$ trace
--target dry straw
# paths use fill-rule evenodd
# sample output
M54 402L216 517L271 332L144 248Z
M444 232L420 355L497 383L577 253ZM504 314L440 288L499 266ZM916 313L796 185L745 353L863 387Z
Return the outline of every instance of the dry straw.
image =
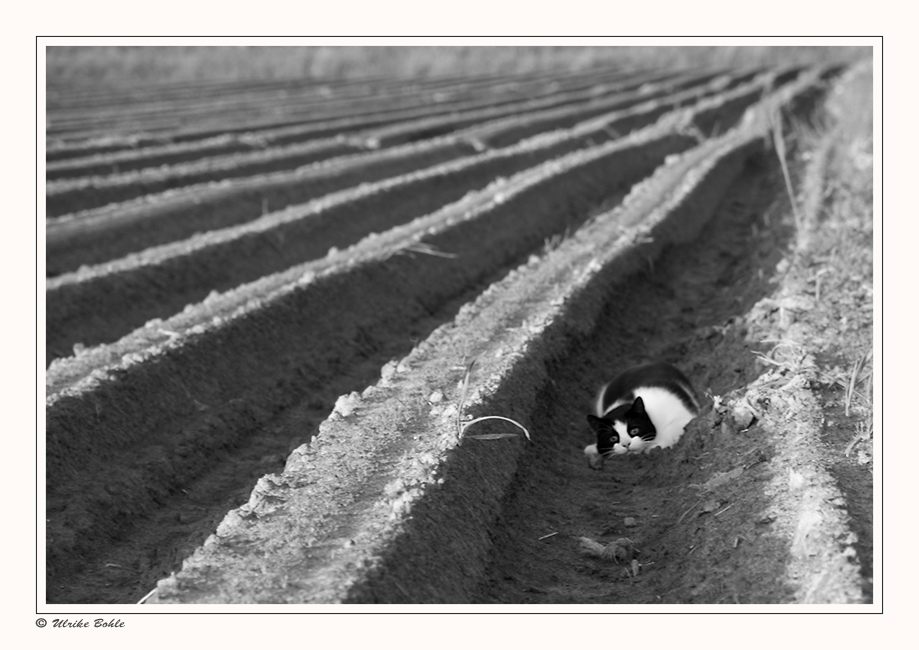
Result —
M786 151L782 125L782 115L780 109L778 109L771 114L772 129L772 133L775 150L778 156L794 217L796 232L800 234L802 231L802 220L799 212L787 163L787 155Z
M497 419L510 422L520 428L528 440L532 441L531 437L527 429L521 424L514 420L503 416L491 415L478 417L466 422L462 422L462 415L468 390L470 377L477 358L474 358L466 367L460 395L459 405L457 411L457 419L456 424L458 437L462 438L466 430L472 425L485 420ZM496 433L494 434L481 434L465 436L469 438L483 440L494 440L498 439L518 437L518 433Z

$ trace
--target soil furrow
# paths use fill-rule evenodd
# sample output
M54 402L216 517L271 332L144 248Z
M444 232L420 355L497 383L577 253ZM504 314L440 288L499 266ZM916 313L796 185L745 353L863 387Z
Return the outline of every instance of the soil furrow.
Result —
M249 168L252 174L284 168L281 163L274 163L273 167L269 164L275 157L285 162L286 168L290 168L327 157L360 150L357 144L350 144L339 138L312 140L305 144L295 145L268 150L269 143L257 136L242 135L219 136L198 142L146 148L138 152L120 152L116 154L95 156L46 166L46 180L53 181L86 177L115 176L129 172L169 165L175 166L182 165L190 169L200 168L216 170L222 165L229 167L238 158L251 159ZM188 175L187 183L208 179L199 173L197 177ZM242 169L248 168L237 164Z
M401 342L403 354L410 349L409 333L457 298L528 255L550 237L577 227L595 207L624 190L637 178L623 172L616 150L624 146L615 143L580 152L494 185L479 197L474 195L428 218L372 239L356 249L255 283L197 306L162 323L153 323L112 348L97 348L49 370L49 400L47 432L49 597L64 597L58 586L75 568L91 562L131 525L205 470L215 454L231 453L282 411L311 398L318 384L331 383L362 366L380 350L392 351L393 342ZM116 363L111 367L94 360L108 356ZM145 347L165 337L173 342ZM136 399L154 389L152 399ZM71 495L82 494L78 505Z
M115 340L154 318L165 318L204 298L212 291L221 291L323 256L332 248L345 248L371 233L383 231L429 213L487 185L492 179L509 176L580 147L583 139L562 140L555 147L528 148L480 156L461 164L451 165L365 187L356 196L353 192L327 197L317 206L310 206L221 233L216 231L198 240L184 242L101 267L93 274L91 269L49 281L46 294L46 361L72 354L74 344L95 345ZM692 146L693 138L660 131L658 137L635 146L615 147L605 163L610 187L625 186L644 177L668 156Z
M233 82L204 82L192 84L156 84L140 87L114 87L94 89L62 89L58 94L53 87L48 90L48 111L55 115L98 115L110 110L119 115L156 112L172 108L181 109L224 104L228 102L247 101L265 102L279 96L284 97L298 94L321 102L345 97L357 99L378 95L411 94L422 89L454 88L460 89L470 85L494 83L486 77L476 78L441 78L408 84L394 83L393 79L340 80L330 79L321 81L300 79Z
M519 441L460 444L449 422L456 409L464 355L478 358L476 389L465 403L471 415L502 414L523 421L535 430L539 423L530 417L538 388L547 381L549 360L557 359L569 340L592 328L609 288L648 263L670 242L691 241L748 159L761 149L766 122L764 116L755 125L694 150L632 195L626 210L601 217L560 247L554 261L540 260L486 292L475 304L461 311L454 326L439 329L401 364L412 370L403 378L387 378L362 393L339 399L335 413L320 427L321 435L292 455L283 474L262 479L246 505L228 514L212 537L183 566L182 573L159 584L161 602L465 602L483 575L488 546L487 532L522 451ZM598 242L614 242L623 227L650 221L610 248L598 247ZM252 566L245 548L259 547L259 561Z
M493 122L465 130L463 136L482 143L490 147L503 147L538 133L555 129L568 128L610 111L624 110L640 102L661 98L664 105L668 104L665 99L668 95L674 99L674 105L700 98L718 91L727 91L751 80L756 76L755 71L733 75L706 74L667 82L656 86L649 84L625 96L591 104L583 107L565 107L535 112L509 120ZM738 97L739 102L746 101Z
M842 119L852 101L851 80L834 90L830 111L840 125L813 147L808 133L827 118L812 119L843 65L689 76L598 70L572 75L484 76L424 81L413 87L387 80L334 83L325 88L269 83L206 85L200 97L176 85L154 102L139 89L85 95L58 113L60 134L88 136L101 115L92 102L111 104L110 125L171 129L171 134L137 134L135 142L165 146L61 164L61 169L218 151L225 146L266 147L257 152L203 158L167 168L85 180L137 190L138 198L49 220L46 340L46 603L133 603L157 586L148 603L471 603L476 604L871 603L873 578L870 444L870 356L860 331L857 359L826 344L808 317L809 295L837 282L828 266L851 264L864 275L864 255L819 232L847 220L839 239L870 240L859 215L866 174L840 173L838 158L864 166L863 122ZM593 437L585 421L598 387L624 367L650 360L669 360L690 375L705 403L676 448L608 460L603 471L590 470L582 452ZM337 108L341 121L384 120L352 137L283 145L330 125L320 114ZM58 160L78 150L128 144L117 135L58 145ZM804 217L792 211L780 158L790 166L792 189L802 187ZM194 182L215 173L225 179L153 193L156 182ZM214 121L182 126L211 101ZM859 180L845 189L825 184L830 173ZM840 317L841 331L864 324L852 313ZM317 161L292 172L286 166L311 154ZM837 390L852 374L855 391ZM386 114L411 116L394 125ZM69 192L65 179L48 187Z
M266 206L291 205L360 182L373 181L385 174L394 175L470 153L474 146L466 143L471 139L461 135L456 138L341 159L339 165L348 165L349 170L328 163L292 173L237 182L232 185L190 187L177 194L153 197L150 204L117 206L49 223L47 230L47 273L53 276L85 264L97 263L124 255L139 248L178 239L198 231L226 226L255 218L266 211ZM643 103L631 109L616 111L574 127L574 135L587 142L599 142L647 125L674 106L692 103L720 87L717 80L710 85ZM753 103L762 85L770 79L768 75L761 80L725 93L722 99ZM516 129L515 122L504 121L489 136L498 136L503 129ZM707 105L709 110L716 110L722 102L714 100Z
M476 153L472 145L464 142L451 141L426 143L318 163L293 172L280 172L265 176L192 186L178 191L143 197L131 203L112 206L49 222L46 228L47 274L51 276L74 270L83 265L101 263L153 246L186 238L195 234L254 220L280 208L303 203L330 193L429 167Z
M387 117L385 108L378 107L364 118L338 118L309 125L298 133L272 139L276 146L300 140L334 137L369 130L392 124L392 128L377 136L372 132L365 137L376 142L375 146L388 146L436 137L467 126L500 117L533 111L549 106L579 105L588 102L606 105L598 99L608 94L613 96L612 106L621 102L614 98L620 93L664 76L658 75L645 78L631 79L608 86L599 85L577 93L566 93L535 100L527 98L505 106L491 100L479 100L477 105L485 108L462 110L445 107L422 107ZM131 199L140 196L217 178L230 178L251 173L246 165L218 164L216 169L197 170L195 166L181 166L174 170L151 170L105 177L92 177L48 182L46 189L46 207L48 215L52 217ZM281 159L261 161L258 166L288 168L303 158L302 153L286 163ZM640 100L640 96L632 99L633 104Z
M520 463L513 489L503 506L500 524L492 534L493 551L484 583L472 598L474 602L546 603L650 603L735 602L738 593L750 602L784 602L791 588L775 583L786 561L781 544L756 543L761 532L750 524L769 503L762 495L740 502L723 492L718 510L734 502L734 509L720 516L736 524L735 534L744 536L744 546L731 553L732 537L717 547L728 563L714 566L709 556L717 550L709 547L683 559L708 531L714 511L705 516L696 509L682 526L678 520L698 496L686 485L706 482L701 473L714 461L732 470L731 453L739 459L750 450L772 457L776 451L765 440L757 447L754 430L738 441L718 440L717 453L699 445L689 433L681 444L694 446L707 460L687 458L684 465L668 462L669 475L655 462L632 457L608 463L602 474L589 469L581 451L592 439L585 421L597 389L622 369L652 360L664 360L680 366L706 395L723 395L751 383L762 370L740 326L717 335L717 328L741 321L746 312L771 289L767 281L792 233L790 227L763 229L757 239L749 236L752 223L760 223L782 190L781 173L775 160L764 156L750 161L728 191L716 213L695 242L669 250L643 273L609 288L612 299L591 336L579 341L572 353L549 367L553 380L539 396L534 414L534 445ZM605 544L627 537L640 549L644 573L638 580L624 571L629 567L585 555L579 540L584 536ZM762 481L769 465L762 464L743 478L752 482Z
M593 97L615 92L633 85L648 73L613 71L604 74L554 81L545 86L543 92L536 91L530 96L513 92L508 97L480 96L473 95L470 99L449 100L442 102L419 101L417 97L392 100L396 107L388 108L384 98L368 99L366 108L355 113L351 102L345 102L337 109L318 115L307 111L289 115L284 118L253 118L245 116L235 119L224 118L214 121L206 121L203 127L199 121L193 121L194 127L169 130L162 124L163 137L169 142L180 143L204 139L219 135L247 133L256 136L267 133L274 144L283 144L345 132L378 127L397 122L424 118L439 114L444 115L470 113L481 119L492 114L506 114L513 111L587 101ZM672 72L652 76L659 78L672 76ZM148 125L144 132L153 131ZM283 135L274 131L288 132ZM100 133L111 133L107 130Z
M108 111L96 108L79 115L70 112L53 114L55 129L78 131L102 127L108 132L123 130L146 131L158 123L179 127L190 122L200 123L202 118L252 122L264 114L273 116L293 110L325 119L334 115L367 115L367 109L376 104L385 111L390 106L403 109L434 103L461 107L480 100L488 94L498 103L505 97L524 96L540 96L587 87L605 79L618 79L630 73L624 71L608 70L576 74L564 77L550 76L530 80L520 77L512 87L499 81L478 80L474 83L416 83L408 87L391 81L372 90L366 86L349 93L317 92L314 86L301 89L296 93L286 92L272 96L264 92L255 93L247 100L224 98L216 102L210 97L206 101L184 102L148 102L138 109L127 111L115 100Z
M490 290L449 328L441 328L403 362L412 371L387 390L387 379L353 399L356 415L342 403L320 429L321 435L292 455L282 476L266 477L245 507L230 513L212 536L176 577L160 582L159 602L464 602L482 574L487 550L487 530L522 450L519 440L459 444L448 423L428 416L430 391L440 392L455 409L457 375L462 377L462 353L479 358L476 384L480 387L467 402L471 415L500 414L519 419L535 430L539 423L529 417L537 388L548 379L546 363L562 351L566 339L591 326L609 282L641 267L671 240L692 239L748 156L759 148L761 139L752 137L712 143L691 153L648 186L637 190L623 213L608 213L558 248L553 264L544 259ZM346 467L357 483L340 484L334 495L325 491L329 461ZM245 548L254 543L263 550L262 579L246 570ZM658 222L617 242L615 233L641 222L654 213ZM503 380L493 383L496 367L505 368ZM366 431L357 447L352 432ZM395 409L399 421L386 421ZM459 371L446 369L459 363Z
M47 180L70 177L112 173L113 167L126 171L159 165L185 162L205 156L214 156L249 151L254 147L265 147L282 144L296 144L310 136L309 127L288 127L283 128L235 135L224 135L202 140L119 152L110 154L98 154L89 158L68 159L49 163L47 167ZM532 98L562 91L555 82L547 82L532 88L526 85L516 84L481 89L478 103L488 101L490 106L520 101L520 97ZM439 91L433 99L435 104L443 104L446 100L455 98L455 91ZM601 84L603 80L592 76L584 79L581 83ZM573 91L571 80L567 80L565 87ZM375 98L374 103L379 104L381 98ZM377 104L374 112L379 112L380 108ZM350 107L350 99L345 105ZM321 121L321 116L313 121Z
M120 84L116 87L74 88L50 83L48 91L49 110L59 111L104 108L115 105L123 106L126 111L132 110L132 105L145 105L161 100L166 105L189 103L196 106L199 102L229 97L264 97L266 92L310 92L317 97L363 97L389 93L404 94L424 89L428 90L461 88L492 85L498 81L552 80L558 73L542 72L516 75L510 78L499 74L467 75L450 75L422 80L412 80L368 77L357 80L337 79L307 79L298 78L270 80L204 80L191 83L156 83L133 86Z
M46 159L51 162L93 155L104 155L108 152L121 152L129 154L131 150L143 144L154 146L170 144L159 136L145 136L144 134L118 135L108 133L97 138L72 140L49 139ZM449 96L451 94L449 89L454 83L450 79L436 81L401 83L394 87L391 80L380 80L374 83L369 80L362 82L343 82L327 81L313 88L320 98L343 100L353 97L401 94L416 94L420 92L439 92ZM483 87L481 92L488 92L489 88L500 91L502 87L516 88L516 83L504 78L503 83L493 84L501 78L490 80L486 76L477 82L473 79L469 89ZM543 75L539 77L533 76L532 81L541 80L551 84L554 75ZM118 95L102 100L105 105L120 104ZM169 94L169 87L159 88L154 92ZM343 90L348 86L357 86L350 93ZM194 140L190 140L185 143L190 146L194 146Z

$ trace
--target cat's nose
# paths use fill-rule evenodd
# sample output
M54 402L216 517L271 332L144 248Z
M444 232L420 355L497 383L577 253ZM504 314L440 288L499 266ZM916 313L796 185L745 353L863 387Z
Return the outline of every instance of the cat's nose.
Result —
M640 438L633 438L629 446L629 452L639 452L643 450L647 445L646 441Z

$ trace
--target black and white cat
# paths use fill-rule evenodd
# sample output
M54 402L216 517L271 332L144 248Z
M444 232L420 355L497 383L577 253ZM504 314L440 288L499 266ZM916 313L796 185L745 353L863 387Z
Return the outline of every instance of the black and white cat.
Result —
M692 385L683 373L670 364L658 362L634 367L623 372L601 389L596 402L596 416L588 414L587 419L598 441L584 449L590 468L601 469L605 458L618 454L646 452L655 447L670 447L677 443L687 423L699 413L700 405Z

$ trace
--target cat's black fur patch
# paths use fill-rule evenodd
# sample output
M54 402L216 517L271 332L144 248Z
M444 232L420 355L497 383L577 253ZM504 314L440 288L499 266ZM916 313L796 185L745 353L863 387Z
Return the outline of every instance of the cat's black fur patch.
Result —
M598 417L591 415L587 416L588 422L592 429L597 435L597 453L605 455L612 451L616 443L620 442L620 436L614 428L612 423L616 421L625 421L628 432L634 437L640 437L646 441L651 441L655 438L656 430L644 407L643 400L639 397L632 402L620 405L602 417Z
M625 370L606 386L603 393L602 408L603 414L609 417L614 414L605 412L611 405L620 400L626 401L631 403L634 399L634 390L643 387L655 387L667 389L677 397L690 412L698 413L700 409L699 403L691 384L687 377L677 368L667 363L661 362L656 362L638 366Z
M597 436L597 452L602 455L612 451L614 447L619 441L619 435L612 426L612 422L607 419L588 414L587 420L591 428Z

